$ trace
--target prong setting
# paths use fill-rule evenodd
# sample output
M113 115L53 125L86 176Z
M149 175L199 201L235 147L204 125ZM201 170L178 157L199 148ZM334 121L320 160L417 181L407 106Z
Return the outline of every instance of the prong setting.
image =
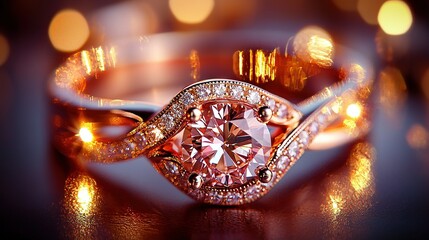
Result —
M203 186L204 181L203 177L196 173L192 173L189 177L188 179L189 183L193 189L197 189L201 188L202 184Z
M267 183L271 181L273 177L273 175L272 171L267 168L263 168L259 170L258 175L259 180L264 183Z
M258 109L258 117L260 121L264 123L268 123L271 119L273 115L273 113L271 109L267 106L263 106Z
M190 121L194 123L200 120L202 115L202 113L200 109L195 107L188 109L187 113L187 117Z

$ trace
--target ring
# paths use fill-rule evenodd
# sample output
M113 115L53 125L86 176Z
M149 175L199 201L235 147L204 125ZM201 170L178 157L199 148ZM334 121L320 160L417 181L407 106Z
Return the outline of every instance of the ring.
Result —
M79 52L70 57L56 69L49 83L54 111L53 124L54 130L53 143L60 152L82 165L92 162L110 163L145 156L150 160L155 169L182 191L198 201L218 205L238 205L253 202L268 193L302 155L306 149L323 149L343 144L366 134L370 128L366 109L372 86L370 66L366 60L348 48L334 44L330 36L321 29L302 29L294 36L277 32L226 32L170 33L159 34L133 40L127 40ZM280 49L287 44L283 54Z

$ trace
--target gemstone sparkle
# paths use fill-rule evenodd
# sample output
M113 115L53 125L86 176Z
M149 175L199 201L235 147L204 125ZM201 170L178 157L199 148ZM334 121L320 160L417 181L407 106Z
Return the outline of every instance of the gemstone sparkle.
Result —
M202 106L202 116L200 120L194 123L189 123L185 129L182 142L183 161L183 165L186 170L201 175L209 185L227 187L240 185L247 182L248 178L256 177L258 167L264 166L270 156L271 142L271 137L267 125L258 121L256 117L256 112L249 104L219 102L217 103L207 103Z

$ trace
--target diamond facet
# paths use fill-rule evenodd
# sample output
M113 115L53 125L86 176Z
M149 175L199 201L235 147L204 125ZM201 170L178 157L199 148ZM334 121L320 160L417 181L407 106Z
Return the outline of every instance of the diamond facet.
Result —
M183 166L187 171L199 174L212 186L230 186L239 185L245 183L248 179L256 176L258 167L264 166L270 156L271 142L271 137L267 125L257 120L255 111L250 105L244 104L219 102L221 103L206 103L201 108L203 113L200 120L194 123L189 123L184 131L182 144L183 156Z

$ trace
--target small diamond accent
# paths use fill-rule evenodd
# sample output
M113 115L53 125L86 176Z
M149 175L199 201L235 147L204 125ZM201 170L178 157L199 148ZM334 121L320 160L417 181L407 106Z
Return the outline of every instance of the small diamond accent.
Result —
M281 156L278 161L277 166L277 167L279 170L283 170L286 169L286 168L289 164L290 163L290 159L286 156Z
M236 99L241 99L241 98L243 95L243 88L240 86L234 86L231 91L232 98L233 96Z
M174 120L173 116L169 115L170 114L166 114L162 116L161 119L160 125L163 127L165 127L166 130L171 130L174 126Z
M178 103L179 104L177 104L172 107L171 113L174 117L178 118L181 118L183 113L183 107L182 105Z
M277 113L277 116L281 118L285 118L287 116L288 110L287 112L287 107L284 105L280 105L278 109L276 115Z
M164 139L164 136L159 128L152 126L147 130L149 130L148 135L149 139L150 139L149 141L153 143L158 141L162 139L163 137Z
M327 118L324 114L320 114L317 118L317 120L321 125L322 123L322 125L326 122Z
M182 97L182 102L186 105L192 104L194 101L194 96L189 92L185 92Z
M304 144L302 145L307 145L309 142L309 135L307 131L302 131L299 135L300 143Z
M142 132L138 132L135 136L136 146L136 148L141 149L143 149L145 147L146 143L146 138Z
M267 105L273 112L276 106L276 103L274 99L270 99L267 101Z
M214 87L214 94L218 97L224 97L224 96L226 92L226 88L225 84L219 84L218 86Z
M203 100L204 100L208 99L209 95L210 97L211 91L209 87L209 86L202 85L200 86L196 89L196 92L199 98Z
M166 161L164 164L166 170L171 174L177 175L179 173L179 169L177 165L178 164L172 161Z
M319 126L317 122L312 122L309 128L310 132L313 134L317 134L319 129Z
M254 91L249 91L248 99L249 103L254 104L256 104L260 102L260 96L258 92Z
M288 151L289 156L292 157L296 157L298 155L300 148L299 150L299 145L297 141L293 141L289 146L287 151Z

